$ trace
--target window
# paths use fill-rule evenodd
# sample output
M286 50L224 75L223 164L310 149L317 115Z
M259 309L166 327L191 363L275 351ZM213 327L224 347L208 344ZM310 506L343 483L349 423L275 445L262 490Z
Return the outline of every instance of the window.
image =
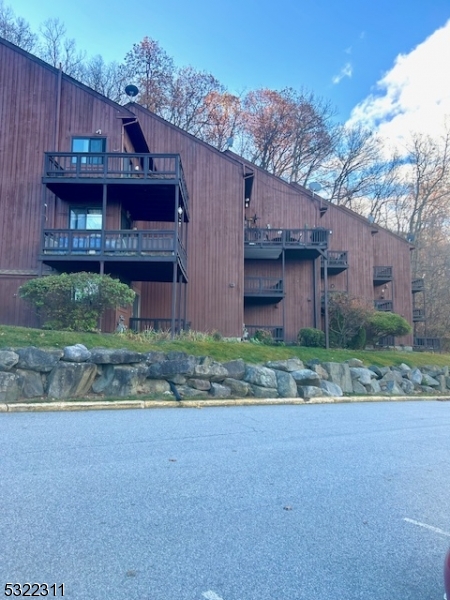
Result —
M69 227L73 230L98 230L102 229L102 210L98 208L77 207L77 208L72 207L70 210L70 220Z
M103 157L95 154L105 152L106 146L106 138L101 138L97 137L93 138L80 138L72 138L72 152L92 153L95 156L89 157L81 157L81 164L99 165L103 165ZM73 163L77 163L77 159L75 156L72 160Z

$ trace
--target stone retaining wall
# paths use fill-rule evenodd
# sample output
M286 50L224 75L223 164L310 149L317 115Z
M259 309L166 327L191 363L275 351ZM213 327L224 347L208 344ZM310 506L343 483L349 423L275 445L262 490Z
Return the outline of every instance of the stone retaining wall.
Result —
M359 359L352 359L342 363L311 361L304 363L299 358L277 361L270 361L263 365L250 365L240 359L220 363L208 357L196 357L180 352L157 352L139 353L125 349L113 350L101 348L88 349L80 344L59 350L44 350L33 347L0 350L0 402L74 399L84 397L154 397L164 399L201 399L254 397L259 398L301 398L308 400L314 397L338 397L346 394L399 396L429 393L447 393L450 389L449 367L411 368L404 364L394 367L365 367Z

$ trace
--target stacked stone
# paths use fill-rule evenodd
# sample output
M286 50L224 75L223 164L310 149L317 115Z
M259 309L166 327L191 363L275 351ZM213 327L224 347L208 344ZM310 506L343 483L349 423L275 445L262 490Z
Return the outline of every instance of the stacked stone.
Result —
M146 396L183 399L246 398L302 398L306 400L317 397L340 397L344 395L366 395L399 396L423 394L446 394L450 388L449 367L411 368L405 364L391 367L364 366L360 360L352 359L343 363L312 361L304 363L298 358L268 362L264 365L248 365L241 359L220 363L209 357L195 357L182 352L155 352L141 353L123 349L87 348L80 344L55 350L44 350L34 347L0 350L0 402L40 399L58 400L94 396L117 398Z

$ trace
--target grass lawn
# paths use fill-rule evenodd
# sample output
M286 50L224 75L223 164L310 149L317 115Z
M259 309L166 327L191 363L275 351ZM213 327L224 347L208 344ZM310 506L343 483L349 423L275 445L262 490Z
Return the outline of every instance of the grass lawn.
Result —
M389 366L405 363L411 367L429 365L450 366L450 355L418 352L384 351L370 351L310 348L298 346L275 345L271 346L250 342L213 341L212 337L192 332L178 340L160 339L168 336L150 335L138 335L127 332L123 334L111 334L68 332L62 332L0 325L0 349L33 346L44 348L61 348L65 346L80 343L91 349L95 347L116 348L126 348L140 352L157 351L163 352L181 351L198 356L209 356L221 362L239 358L249 363L261 363L271 360L277 360L297 357L304 361L316 358L320 361L342 362L350 358L360 358L366 365Z

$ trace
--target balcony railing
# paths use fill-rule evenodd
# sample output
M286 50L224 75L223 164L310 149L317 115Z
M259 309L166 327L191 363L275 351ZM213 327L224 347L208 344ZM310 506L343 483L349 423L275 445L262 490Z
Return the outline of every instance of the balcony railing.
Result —
M417 279L412 280L412 292L414 293L424 291L425 287L425 284L424 279L420 278L415 278Z
M131 317L129 323L129 328L137 333L141 333L147 331L154 331L159 332L164 331L171 332L172 320L169 318L139 318ZM175 332L178 333L182 330L186 331L190 329L190 322L187 322L183 319L175 319Z
M328 264L328 269L339 268L345 269L348 268L348 251L328 251L328 255L327 260L328 258L327 266ZM322 256L321 263L323 269L325 260Z
M393 310L393 301L391 300L383 300L379 301L375 301L374 304L375 308L377 311L388 312L392 312Z
M175 256L176 250L182 262L186 263L186 251L181 241L177 236L177 232L173 230L113 230L109 231L91 230L48 229L43 232L42 252L46 256L58 257L65 256L73 257L88 256L96 256L105 260L123 257L133 257L144 259L154 256Z
M373 266L373 279L374 285L382 285L389 282L393 280L393 270L392 266Z
M440 352L441 348L441 342L440 338L422 337L414 337L413 346L414 350L423 351L427 351Z
M413 322L418 322L425 321L425 310L422 308L413 308Z
M185 204L187 206L189 198L183 169L180 156L175 154L118 153L101 153L47 152L45 156L45 161L43 181L46 183L51 180L80 182L84 180L117 183L158 183L158 180L179 184Z
M282 297L284 293L283 280L275 277L244 277L244 296L267 296Z
M248 334L249 339L250 338L254 337L257 331L261 331L268 332L274 342L280 342L284 341L284 331L283 327L276 326L254 325L245 325L245 328Z
M288 249L315 248L327 249L328 241L328 230L322 228L310 229L274 229L252 228L247 228L245 231L245 246L259 246L264 248L271 247L278 247Z

